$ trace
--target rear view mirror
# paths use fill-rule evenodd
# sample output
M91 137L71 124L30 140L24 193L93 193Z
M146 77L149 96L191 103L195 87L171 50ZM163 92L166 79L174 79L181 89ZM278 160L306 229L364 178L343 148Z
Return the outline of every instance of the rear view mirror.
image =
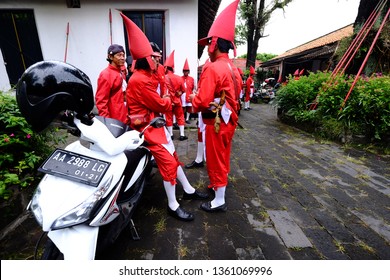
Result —
M152 120L143 130L140 134L140 137L142 137L145 131L151 126L155 128L161 128L165 126L166 124L166 122L164 118L160 117L157 117L153 119Z
M156 128L160 128L166 125L166 122L164 118L160 117L157 117L153 119L150 123L151 126Z

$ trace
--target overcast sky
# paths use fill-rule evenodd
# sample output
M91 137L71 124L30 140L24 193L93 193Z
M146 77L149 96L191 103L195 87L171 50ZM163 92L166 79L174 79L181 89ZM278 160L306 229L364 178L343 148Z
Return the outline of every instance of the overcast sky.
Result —
M290 49L322 36L341 28L354 22L357 15L360 0L293 0L285 9L285 11L275 11L272 15L265 29L264 35L268 35L268 37L260 39L257 53L270 53L279 55ZM222 0L218 13L228 5L234 0ZM246 46L240 46L237 50L237 56L247 53ZM266 0L267 4L272 0Z

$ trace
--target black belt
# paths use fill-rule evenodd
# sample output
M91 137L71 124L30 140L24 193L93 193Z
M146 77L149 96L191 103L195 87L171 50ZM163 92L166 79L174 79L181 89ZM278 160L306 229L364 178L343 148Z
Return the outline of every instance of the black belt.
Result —
M202 112L201 115L202 113L202 118L205 119L214 119L216 117L216 113L210 112ZM221 117L221 115L219 112L219 116Z

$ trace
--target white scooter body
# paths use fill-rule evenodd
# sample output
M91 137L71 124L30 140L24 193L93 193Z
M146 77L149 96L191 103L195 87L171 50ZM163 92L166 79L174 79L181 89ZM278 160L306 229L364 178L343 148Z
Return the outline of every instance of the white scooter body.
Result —
M123 150L128 150L135 149L143 143L143 138L140 138L140 133L134 130L126 132L117 138L115 138L102 122L95 118L94 123L90 126L83 125L79 120L75 119L75 123L82 133L82 138L94 143L90 148L83 146L80 141L76 141L67 146L65 150L105 161L111 163L97 187L91 186L87 184L70 180L52 175L46 174L40 183L38 187L40 194L38 203L41 210L42 218L42 227L43 231L48 231L49 237L63 254L65 259L94 259L96 251L99 226L109 223L117 217L120 211L116 201L118 195L122 185L124 171L128 160ZM105 203L91 221L87 224L84 223L61 229L52 230L53 223L60 217L76 207L85 201L102 185L107 185L108 189L103 197L110 195L111 197L105 201ZM146 156L144 156L140 161L129 183L127 184L128 188L137 180L142 173L145 167Z

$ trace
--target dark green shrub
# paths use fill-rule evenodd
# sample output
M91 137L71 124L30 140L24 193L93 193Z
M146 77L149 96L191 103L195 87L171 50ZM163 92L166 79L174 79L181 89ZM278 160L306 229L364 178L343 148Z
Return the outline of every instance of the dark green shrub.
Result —
M22 116L18 108L15 97L11 94L0 92L0 198L7 199L11 196L10 186L15 186L25 188L35 184L39 181L40 177L36 172L37 168L48 155L53 151L53 147L61 142L64 142L65 137L59 137L56 128L50 128L41 133L34 133L29 125Z
M354 81L354 76L339 75L332 78L330 73L325 72L323 73L311 73L306 77L302 77L298 80L294 80L290 76L290 82L279 90L276 99L276 105L278 108L278 115L281 120L295 125L308 131L315 132L320 136L334 140L339 140L348 141L356 137L360 138L364 137L367 143L376 143L385 147L389 145L390 135L390 76L375 75L369 78L365 77L359 78L356 83L347 100L346 97ZM310 110L310 105L315 100L318 102L315 110Z
M390 76L375 76L368 79L361 79L356 88L356 93L351 100L348 100L345 107L340 115L340 119L344 119L357 124L361 127L361 131L369 141L379 141L381 142L390 140Z
M319 73L317 74L311 73L307 76L302 76L299 80L295 80L290 74L289 78L289 82L279 90L276 96L276 105L278 109L278 113L280 118L287 122L300 123L305 123L306 130L313 130L314 127L309 126L317 126L317 112L308 110L316 98L317 95L321 88L329 77L329 73Z

